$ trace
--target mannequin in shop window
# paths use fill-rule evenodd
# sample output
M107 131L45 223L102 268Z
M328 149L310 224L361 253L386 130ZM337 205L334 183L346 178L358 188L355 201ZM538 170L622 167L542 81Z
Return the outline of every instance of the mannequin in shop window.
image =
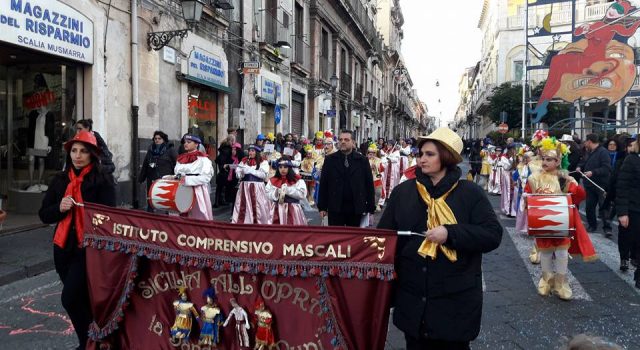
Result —
M25 99L25 107L31 110L27 116L29 131L27 154L29 162L29 184L28 191L41 192L47 190L47 186L42 184L42 180L45 168L45 159L51 151L50 141L53 140L55 129L55 119L53 114L48 107L55 99L53 92L48 89L47 83L42 73L37 73L34 78L33 94ZM38 165L38 173L37 182L34 183L34 177L36 169L36 158Z

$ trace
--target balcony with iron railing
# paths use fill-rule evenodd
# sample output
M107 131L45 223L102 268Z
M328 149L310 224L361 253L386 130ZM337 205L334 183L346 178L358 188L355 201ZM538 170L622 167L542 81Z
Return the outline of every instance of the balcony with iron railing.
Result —
M308 70L310 69L310 62L311 64L310 55L310 45L304 41L304 37L300 36L295 36L295 48L294 54L295 52L294 62L299 65Z
M591 21L601 19L605 16L606 12L606 11L611 5L611 3L599 3L601 4L596 4L587 6L585 7L585 11L584 20L589 21Z
M355 87L354 100L359 102L360 101L362 100L363 96L363 89L362 84L356 82Z
M343 0L339 1L330 1L334 6L342 8L351 16L362 34L369 42L376 53L382 53L383 44L381 39L378 34L376 26L368 14L367 7L363 4L362 0ZM325 6L324 2L320 2L319 0L311 0L310 8L316 8Z
M352 79L350 75L345 72L341 72L340 83L340 91L345 92L343 93L351 94L352 92Z
M331 74L329 67L329 61L328 57L322 56L321 55L319 59L320 67L320 79L322 79L326 81L326 82L330 82L330 78Z

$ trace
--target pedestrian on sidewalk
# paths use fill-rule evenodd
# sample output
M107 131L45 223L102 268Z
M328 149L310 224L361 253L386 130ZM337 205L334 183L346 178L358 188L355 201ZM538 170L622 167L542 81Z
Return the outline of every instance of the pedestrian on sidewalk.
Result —
M79 341L79 349L85 349L88 338L89 326L93 319L90 304L88 288L85 250L83 246L84 210L84 202L91 202L115 207L115 185L112 175L101 168L99 147L95 135L87 131L79 131L71 140L65 143L67 169L59 173L53 178L43 199L39 214L41 221L46 224L57 224L55 229L53 253L55 268L63 285L61 301L72 323Z
M569 254L582 256L584 261L592 261L597 259L591 240L582 223L578 209L576 207L571 208L575 223L575 230L563 238L535 238L535 244L540 260L542 275L537 288L539 296L547 296L552 292L563 300L572 300L572 291L567 279ZM585 197L585 191L566 170L569 163L568 158L569 147L552 138L546 137L540 141L539 147L540 157L542 161L542 171L530 176L525 188L527 194L559 195L566 194L571 195L572 203L579 204Z
M398 277L395 285L393 322L404 333L408 350L429 349L469 349L469 343L479 335L482 312L482 254L498 248L502 237L502 228L484 190L473 182L460 179L461 171L457 164L461 162L462 141L458 135L448 128L439 128L429 135L418 139L419 158L414 177L395 187L377 228L424 233L425 237L413 235L400 237L397 244L396 269Z
M277 175L269 179L266 186L267 197L270 201L270 209L272 224L281 225L309 225L299 202L307 196L307 187L301 176L295 173L293 163L287 155L277 161Z
M138 179L140 183L147 182L147 189L146 193L149 193L150 187L154 181L161 178L166 175L173 175L177 157L177 152L174 148L174 145L170 142L167 134L159 130L154 132L152 139L152 143L149 147L142 165ZM147 203L147 211L154 212L154 209Z
M607 191L611 170L611 159L607 150L601 146L598 135L594 134L588 134L584 143L588 153L585 159L576 170L583 172L588 179L583 179L583 184L587 194L585 211L589 227L586 229L590 232L595 232L597 229L596 207L598 207L603 224L603 232L607 237L611 236L611 226L604 212L604 197L605 193L595 185Z
M317 205L322 218L328 216L328 223L332 226L348 226L359 227L364 215L374 213L376 208L373 179L368 159L360 153L354 151L353 131L347 130L342 130L339 137L339 145L340 151L327 156L324 161L320 182L319 195Z
M638 178L640 178L640 146L636 134L630 148L630 152L625 159L618 175L617 187L616 210L619 222L619 244L625 246L620 252L621 261L628 258L626 251L632 249L634 250L636 260L640 255L640 247L638 235L640 235L640 188L638 185ZM636 267L634 276L636 288L640 288L640 269Z

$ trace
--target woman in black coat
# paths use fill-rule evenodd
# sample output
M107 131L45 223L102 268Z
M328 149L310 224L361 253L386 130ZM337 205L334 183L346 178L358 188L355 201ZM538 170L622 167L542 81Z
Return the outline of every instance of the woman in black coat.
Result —
M169 142L168 135L161 131L155 131L153 135L153 142L148 149L140 171L139 178L140 183L147 181L147 194L151 186L154 181L166 175L173 175L177 157L177 152L175 149L173 144ZM147 211L153 212L153 208L147 205Z
M95 136L98 147L99 152L102 171L109 174L113 174L115 170L115 165L112 160L113 156L108 147L106 143L102 137L98 132L93 130L92 126L93 122L92 119L82 119L77 121L75 125L76 129L76 132L85 131L89 131Z
M640 231L640 188L638 185L638 178L640 178L640 146L636 135L635 139L629 148L630 152L626 157L618 173L617 180L616 212L619 220L619 240L622 239L626 245L635 251L635 257L637 260L640 255L638 240L637 236ZM634 276L636 288L640 288L640 268L636 268ZM621 251L621 259L624 258L622 249Z
M54 244L53 253L55 268L63 284L61 301L71 320L79 341L79 349L85 349L87 340L89 326L92 319L86 274L85 248L82 247L83 239L83 227L88 223L84 223L84 203L89 202L115 206L115 186L112 175L101 170L98 146L95 136L88 131L80 131L69 141L64 144L67 155L67 169L54 177L43 199L39 214L41 221L46 224L57 223L53 240Z
M482 255L499 247L502 235L502 228L484 191L475 183L460 179L461 171L456 164L462 161L460 154L462 143L459 137L448 128L440 128L427 137L419 139L419 156L417 160L416 177L397 186L394 190L377 228L425 233L425 237L414 235L399 238L396 252L395 267L398 278L394 287L393 314L394 324L405 333L408 349L469 349L469 342L479 335L482 310ZM423 256L422 244L438 244L435 257ZM446 212L449 208L455 219L437 213ZM454 250L456 257L444 253L445 248ZM424 201L432 203L430 199L437 203L430 209ZM433 217L427 217L428 208L432 213Z

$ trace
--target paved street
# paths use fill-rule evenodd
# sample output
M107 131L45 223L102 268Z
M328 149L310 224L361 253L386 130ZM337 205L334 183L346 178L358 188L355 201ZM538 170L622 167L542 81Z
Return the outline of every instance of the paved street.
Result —
M601 260L591 263L584 263L575 258L570 263L570 280L575 298L572 302L562 302L557 297L542 298L536 294L535 284L540 274L540 268L528 263L527 256L532 242L527 236L513 232L514 220L500 216L505 229L501 247L483 258L485 299L481 335L472 345L472 349L554 349L560 346L564 338L579 333L587 333L604 337L629 349L640 349L640 295L633 285L632 272L622 273L618 271L618 256L616 242L599 234L591 235ZM61 286L54 271L50 271L43 274L4 285L0 289L0 349L74 349L75 337L69 321L59 303ZM0 238L2 244L10 243L16 247L33 247L30 257L49 254L50 246L43 247L32 243L50 238L50 233L38 231L38 235L20 234ZM402 334L391 325L386 349L403 349L404 345ZM217 219L224 220L230 216L230 207L217 211ZM319 216L314 213L308 213L314 225L319 223ZM497 209L499 197L491 196L491 202Z

